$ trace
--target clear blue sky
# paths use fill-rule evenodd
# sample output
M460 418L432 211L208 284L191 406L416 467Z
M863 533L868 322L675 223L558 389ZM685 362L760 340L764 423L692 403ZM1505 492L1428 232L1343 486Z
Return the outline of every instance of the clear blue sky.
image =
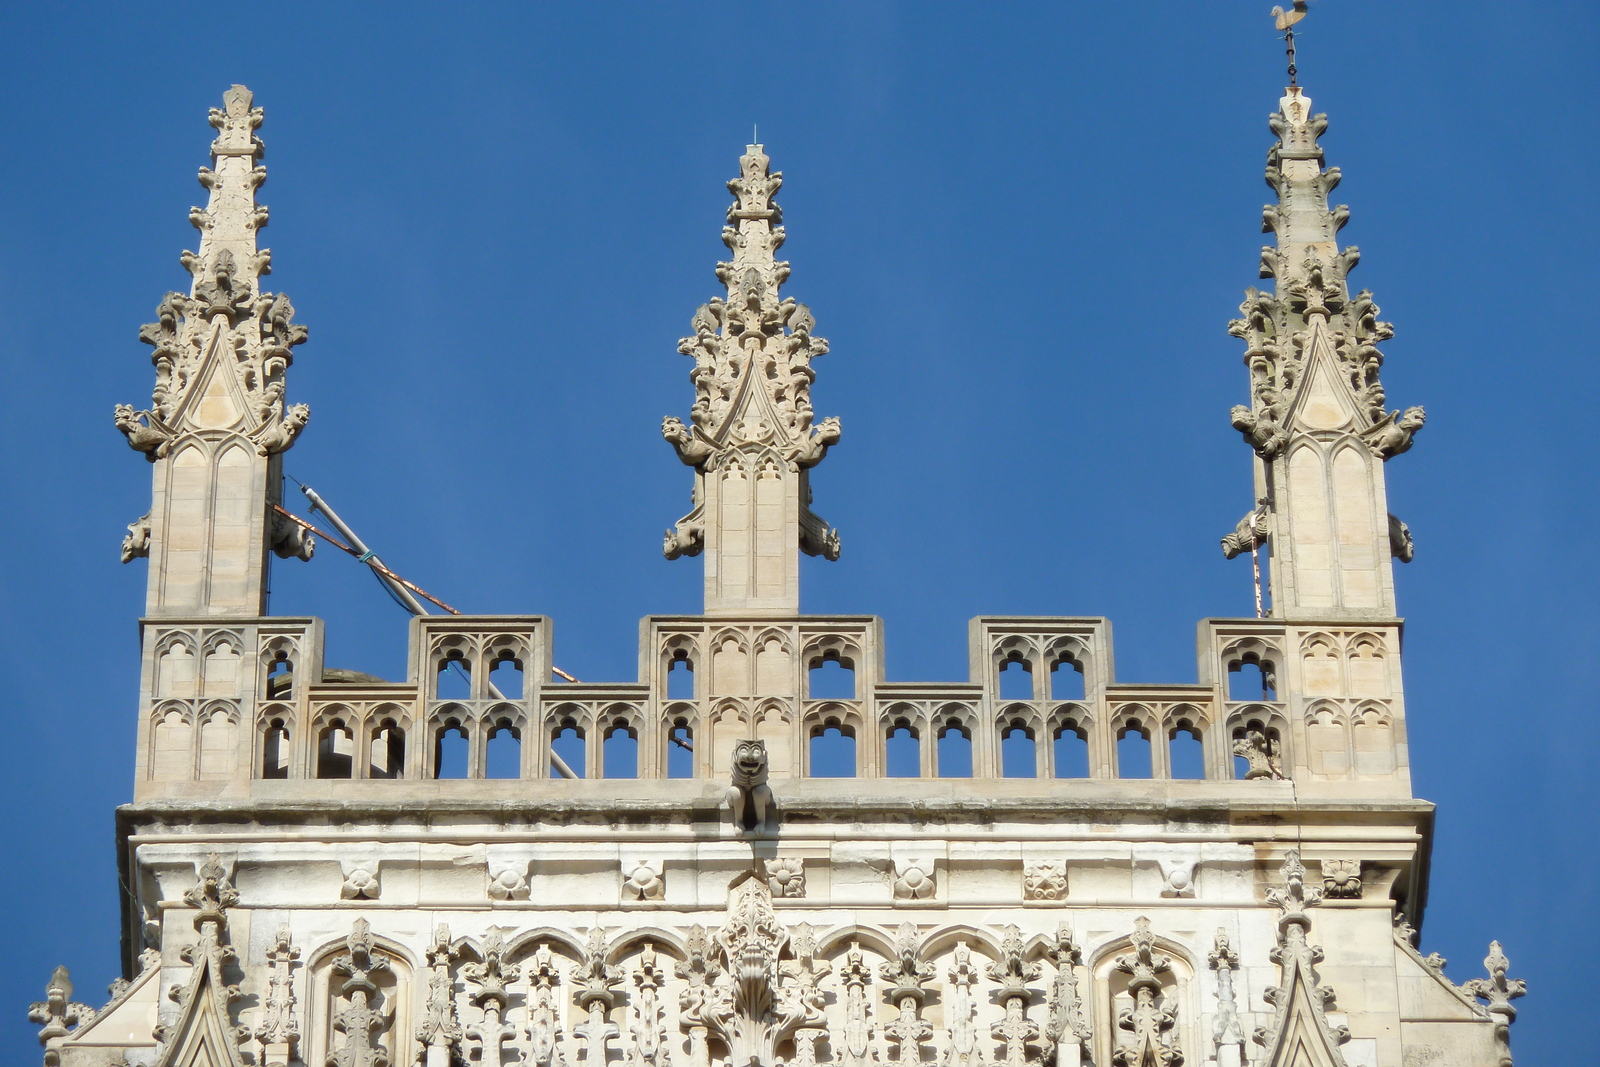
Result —
M584 679L632 679L639 616L699 609L699 562L661 560L660 533L685 510L690 477L657 435L662 414L685 415L692 395L675 341L711 294L728 179L754 124L782 171L792 294L810 304L834 351L817 365L816 411L843 416L844 439L816 474L817 510L843 532L843 560L806 563L807 610L882 614L894 680L964 678L966 619L980 613L1109 615L1120 681L1193 681L1196 619L1250 613L1248 563L1223 561L1216 543L1250 504L1250 455L1226 415L1247 394L1240 344L1224 330L1257 266L1267 117L1284 83L1266 0L1212 3L719 5L9 5L0 21L0 350L9 415L0 647L9 684L1 840L11 950L0 983L0 1060L37 1062L27 1011L56 963L69 964L84 1000L98 1005L118 963L112 808L130 797L144 564L118 565L122 527L148 507L149 468L112 429L111 406L148 397L153 371L135 335L165 291L188 284L176 256L198 239L186 220L223 90L242 81L265 109L273 289L289 292L311 333L291 373L290 396L314 411L286 469L326 494L394 566L464 610L553 615L559 664ZM1383 375L1393 405L1426 404L1430 420L1415 449L1389 465L1391 507L1417 535L1417 561L1399 570L1412 766L1419 795L1440 803L1424 951L1443 951L1456 981L1474 976L1493 936L1531 987L1513 1037L1520 1064L1577 1062L1592 1054L1580 964L1600 954L1596 909L1596 485L1596 9L1590 4L1322 0L1304 27L1301 80L1332 125L1323 140L1364 259L1356 274L1397 327ZM275 569L273 611L326 617L329 665L402 676L405 619L350 559L328 551Z

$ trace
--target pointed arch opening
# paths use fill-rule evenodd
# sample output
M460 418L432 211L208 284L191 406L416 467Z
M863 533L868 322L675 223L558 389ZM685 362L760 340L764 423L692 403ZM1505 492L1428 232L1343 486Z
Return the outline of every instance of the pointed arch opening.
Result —
M902 717L895 720L885 737L885 774L889 777L917 778L921 776L921 747L919 731L908 719Z
M1002 775L1007 778L1031 778L1037 776L1037 748L1033 728L1020 718L1015 718L1001 727L1001 739Z
M938 776L942 778L971 778L973 774L972 741L970 728L959 719L951 717L940 726L936 740L936 748Z
M320 779L347 779L352 777L354 762L354 734L343 718L334 718L320 732L318 737L316 777Z
M638 778L638 732L626 719L618 717L606 729L602 738L602 776L609 779Z

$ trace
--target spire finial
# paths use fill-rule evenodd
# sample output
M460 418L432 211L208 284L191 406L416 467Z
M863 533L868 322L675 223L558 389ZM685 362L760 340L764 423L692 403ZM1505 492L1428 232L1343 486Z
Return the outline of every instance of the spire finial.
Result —
M1308 14L1308 0L1293 0L1291 9L1287 12L1280 6L1273 7L1271 11L1277 29L1285 33L1286 51L1288 63L1287 69L1290 87L1297 86L1297 70L1295 52L1295 36L1293 26Z

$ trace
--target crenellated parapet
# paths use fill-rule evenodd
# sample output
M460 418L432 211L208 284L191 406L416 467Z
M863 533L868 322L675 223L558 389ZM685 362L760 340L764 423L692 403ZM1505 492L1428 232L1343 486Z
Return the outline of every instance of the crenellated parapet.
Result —
M696 361L690 377L696 389L689 427L673 416L663 420L662 433L683 462L696 471L692 510L666 534L664 552L668 559L706 554L706 614L755 610L798 611L798 552L838 559L839 535L810 510L809 472L841 437L839 419L831 417L813 426L811 360L828 352L827 342L811 333L816 322L806 306L779 294L791 266L775 256L785 239L781 210L773 198L783 182L760 145L750 145L740 160L740 176L727 183L734 196L721 237L734 257L717 265L717 276L728 292L700 307L692 319L693 336L681 339L678 350Z
M315 545L305 532L269 509L281 496L280 454L292 446L310 418L307 405L286 403L286 372L307 335L286 295L263 291L259 279L270 271L270 252L256 244L269 212L255 200L267 170L257 163L265 150L255 132L264 118L247 88L235 85L209 117L218 134L211 147L212 166L199 169L199 181L210 192L206 208L192 208L189 220L202 234L198 252L184 251L180 262L193 277L189 294L169 292L157 308L157 320L140 329L140 340L151 346L156 378L149 409L118 404L114 420L131 447L155 463L153 508L130 526L122 548L123 562L146 556L152 558L147 613L255 615L264 610L266 552L309 560Z
M1329 201L1341 177L1338 168L1325 168L1319 139L1327 125L1327 116L1310 114L1311 100L1291 85L1269 122L1279 141L1270 149L1265 177L1279 199L1263 208L1262 230L1276 235L1276 244L1262 250L1261 276L1275 280L1273 293L1250 289L1229 331L1248 345L1244 360L1250 372L1251 403L1233 408L1230 420L1257 454L1256 508L1222 544L1229 558L1263 544L1271 546L1273 613L1282 617L1330 616L1375 617L1395 614L1390 556L1409 562L1413 551L1409 530L1387 512L1382 462L1409 449L1426 416L1421 406L1389 411L1379 373L1384 359L1377 345L1394 335L1367 290L1351 294L1347 277L1361 257L1356 246L1339 247L1336 236L1349 218L1348 208Z

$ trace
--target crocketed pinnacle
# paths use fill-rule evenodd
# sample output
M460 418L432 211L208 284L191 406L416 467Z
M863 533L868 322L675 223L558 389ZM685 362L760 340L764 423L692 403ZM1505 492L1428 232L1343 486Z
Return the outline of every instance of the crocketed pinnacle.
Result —
M1269 151L1265 179L1277 194L1277 203L1263 207L1262 230L1276 235L1277 244L1262 249L1260 275L1274 280L1273 294L1248 289L1240 317L1229 324L1230 333L1248 342L1245 361L1251 372L1252 404L1234 408L1231 420L1264 461L1282 452L1298 422L1311 429L1296 403L1315 357L1322 353L1331 359L1349 401L1352 421L1344 428L1361 436L1373 452L1385 459L1408 450L1425 417L1422 407L1385 412L1385 394L1378 375L1384 358L1376 346L1394 335L1392 326L1377 319L1380 312L1368 290L1350 294L1347 277L1361 257L1357 246L1338 247L1337 234L1350 218L1347 205L1330 205L1329 196L1341 179L1338 167L1326 167L1318 140L1327 127L1326 115L1311 113L1311 101L1299 86L1290 86L1268 121L1278 140Z
M828 351L827 341L812 334L815 321L808 307L779 294L790 273L790 264L775 257L785 239L781 209L773 199L783 182L781 172L772 172L763 144L750 144L740 159L740 175L726 183L734 198L721 235L733 258L718 264L715 273L727 292L697 309L692 320L693 335L680 340L678 350L696 361L690 377L696 389L689 426L669 415L661 430L682 461L703 476L735 460L747 470L760 470L766 463L797 474L817 465L840 436L839 419L829 418L814 426L809 388L815 376L810 361ZM665 552L668 558L698 554L704 546L704 526L698 489L695 510L666 535ZM838 558L838 535L808 511L809 490L804 490L799 545L806 553Z

